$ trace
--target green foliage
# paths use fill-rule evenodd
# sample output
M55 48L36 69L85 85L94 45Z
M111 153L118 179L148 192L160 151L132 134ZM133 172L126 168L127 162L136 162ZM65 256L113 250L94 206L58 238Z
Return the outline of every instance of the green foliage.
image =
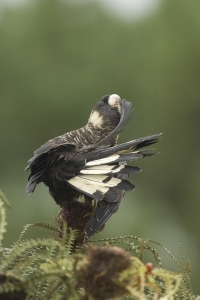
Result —
M0 189L0 246L2 243L3 235L6 231L6 224L7 226L6 217L6 212L4 206L5 203L8 207L12 208L11 207L11 205L7 199L2 191Z
M37 226L50 230L54 232L59 232L58 228L49 224L41 222L36 222L38 223L31 224L27 224L24 226L22 231L19 237L19 239L17 243L19 244L22 238L26 232L29 228L29 227L33 226Z
M0 285L0 292L3 294L10 293L14 291L23 291L26 295L26 299L48 299L52 299L51 296L54 295L54 299L63 299L63 295L68 295L69 299L74 297L76 294L72 284L76 264L79 257L77 256L72 257L69 250L71 249L76 234L75 232L71 232L66 243L62 241L57 241L52 238L35 239L21 241L9 249L5 249L2 253L2 260L0 277L7 280Z
M121 236L113 238L101 239L93 240L94 243L104 242L104 245L110 245L114 244L125 245L126 251L134 251L142 262L145 263L144 255L144 251L147 250L151 252L153 256L158 268L161 268L162 264L160 255L156 248L150 244L158 245L163 248L175 263L177 270L178 274L183 274L180 282L179 295L181 299L189 299L192 297L193 293L190 279L190 275L192 270L191 266L190 261L185 259L183 253L181 244L180 246L180 253L184 266L183 272L177 260L166 247L159 242L151 239L145 238L140 238L136 236L131 235ZM135 244L134 240L140 242L137 244Z
M193 295L190 279L191 267L189 260L185 259L181 245L180 250L181 257L184 264L184 269L181 274L181 268L173 255L161 244L153 240L129 235L122 237L94 240L93 243L98 243L100 246L92 246L91 240L83 244L79 247L74 248L74 244L77 237L77 232L72 230L68 230L64 223L62 235L55 235L61 238L49 238L23 239L24 235L31 226L39 226L57 233L60 231L57 227L42 222L24 226L18 241L8 248L1 248L0 289L0 299L24 299L28 300L39 299L51 299L60 300L64 299L83 300L116 299L137 299L142 300L155 299L178 300L199 299ZM161 268L161 258L156 248L150 244L162 246L173 260L177 267L177 273L172 272ZM1 237L5 231L5 210L2 199L1 206L0 233ZM157 267L154 267L152 263L145 263L145 250L150 251L153 255ZM126 249L113 246L114 244L124 245ZM135 251L138 258L130 255L130 251ZM5 197L1 195L5 203Z
M1 201L5 204L10 208L12 208L11 204L10 203L2 191L0 189L0 197Z
M187 299L191 298L190 297L190 295L193 295L193 291L191 282L190 277L190 275L192 271L192 268L189 259L186 259L183 253L183 250L181 245L179 244L180 249L180 253L182 261L184 265L184 270L181 282L181 286L179 294L180 298Z

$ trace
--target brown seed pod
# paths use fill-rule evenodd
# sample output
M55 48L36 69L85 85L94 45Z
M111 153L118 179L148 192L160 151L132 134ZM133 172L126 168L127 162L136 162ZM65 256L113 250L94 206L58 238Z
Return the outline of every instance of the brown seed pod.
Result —
M117 247L91 246L88 250L87 262L80 267L78 276L79 280L79 286L83 287L87 295L93 296L95 300L119 297L127 294L127 290L124 288L119 280L119 276L121 272L129 267L131 263L131 258L130 254L126 251L122 249Z

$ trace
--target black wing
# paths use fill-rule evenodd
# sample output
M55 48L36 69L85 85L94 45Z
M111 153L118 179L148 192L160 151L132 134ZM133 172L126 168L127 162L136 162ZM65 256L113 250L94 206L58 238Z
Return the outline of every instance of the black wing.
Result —
M32 193L39 182L43 181L43 177L42 177L45 172L46 167L48 162L48 158L50 154L51 156L51 163L53 163L52 154L55 148L55 143L49 141L33 153L35 154L29 161L29 163L25 170L26 171L30 169L31 173L29 176L27 185L26 190L28 194ZM57 146L56 149L55 159L60 158L62 157L62 153L65 153L73 151L76 147L75 145L71 144L64 144L66 145Z
M109 163L110 164L118 161L130 160L134 160L145 156L149 156L154 154L152 150L146 150L136 151L142 148L151 145L158 142L160 138L161 134L157 134L148 136L117 145L113 147L99 146L97 147L93 146L80 151L76 157L74 157L73 164L77 166L85 166L87 167L99 164L105 164Z

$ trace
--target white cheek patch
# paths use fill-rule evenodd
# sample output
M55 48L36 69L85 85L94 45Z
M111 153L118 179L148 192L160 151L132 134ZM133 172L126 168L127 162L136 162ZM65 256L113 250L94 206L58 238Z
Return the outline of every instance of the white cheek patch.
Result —
M94 127L102 128L103 121L103 117L98 113L100 112L95 111L93 113L92 111L91 117L90 115L89 122L90 122L92 123Z
M108 103L110 106L117 106L119 104L120 96L116 94L113 94L109 96Z

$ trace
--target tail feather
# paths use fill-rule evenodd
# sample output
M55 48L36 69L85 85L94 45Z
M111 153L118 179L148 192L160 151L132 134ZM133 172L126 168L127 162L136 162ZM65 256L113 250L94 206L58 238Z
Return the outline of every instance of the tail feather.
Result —
M130 191L134 189L136 187L127 180L125 180L105 175L82 175L80 176L76 176L67 181L68 183L76 189L89 196L95 199L100 201L104 199L108 202L115 202L119 200L118 197L119 199L118 193L116 193L115 189L126 191Z
M94 165L96 166L89 167L81 170L80 173L83 174L102 174L112 176L116 174L131 174L140 172L141 170L140 168L132 166L120 165Z
M153 155L155 154L151 149L147 150L139 150L140 148L148 146L157 142L160 138L160 134L154 135L132 141L115 146L107 149L103 149L95 156L95 155L88 157L87 161L84 167L81 171L82 174L90 174L90 176L95 176L93 174L100 174L110 176L116 176L118 180L122 182L127 181L128 175L132 173L136 173L140 171L138 167L126 166L126 160L133 160L144 157ZM88 237L90 237L102 228L107 220L118 210L121 201L125 193L125 188L118 189L117 186L113 188L114 192L118 195L117 200L113 201L111 199L103 198L103 200L99 202L93 215L86 226L86 233Z
M86 226L86 233L88 237L90 237L102 228L106 222L112 215L114 213L118 210L120 202L114 203L108 203L104 200L100 202L99 201L94 214L89 221Z
M144 150L132 152L129 152L129 154L127 149L126 152L121 154L122 153L116 154L118 153L105 157L106 158L101 158L96 160L92 160L86 163L85 165L88 166L93 166L105 164L112 164L123 161L137 160L138 159L146 156L150 156L155 154L156 153L151 150Z

